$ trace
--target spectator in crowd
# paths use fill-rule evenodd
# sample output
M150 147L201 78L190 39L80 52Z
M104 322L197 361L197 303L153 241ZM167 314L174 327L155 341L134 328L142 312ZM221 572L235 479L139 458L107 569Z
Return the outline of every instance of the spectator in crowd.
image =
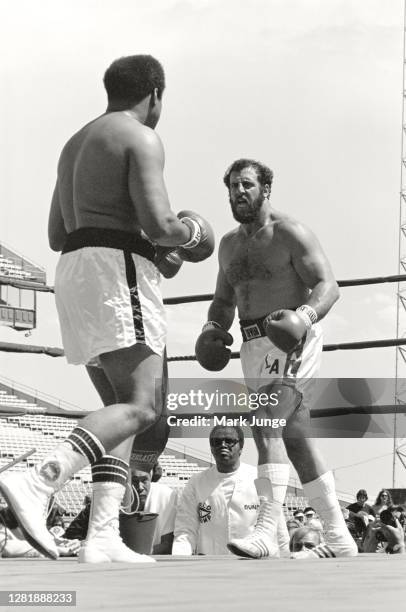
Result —
M230 554L226 543L232 538L245 536L252 532L256 522L259 500L254 481L256 477L256 468L242 463L240 458L244 444L244 434L239 426L215 426L210 433L209 440L212 453L215 461L215 465L200 473L193 476L186 485L178 506L175 527L175 537L172 551L172 555L215 554ZM278 533L280 550L288 552L289 538L284 518L281 516Z
M358 500L347 507L350 512L350 518L351 515L359 517L363 522L365 527L364 532L370 520L374 520L375 516L375 512L371 506L367 502L368 496L366 490L362 489L357 492L356 499Z
M310 507L306 507L303 511L304 515L304 521L306 526L314 528L323 531L323 526L314 509L314 508Z
M376 517L379 517L381 511L387 509L393 505L392 497L390 493L387 489L382 489L379 493L374 504L372 508Z
M383 549L387 554L401 554L405 553L405 535L403 527L396 515L394 507L393 510L389 509L382 510L377 520L368 527L363 544L363 552L376 552Z
M302 526L303 525L305 520L304 512L302 509L298 509L293 512L293 519L299 522L298 526Z
M305 518L304 519L306 524L309 520L316 518L316 513L314 509L312 507L308 506L309 507L304 508L303 513Z
M310 521L317 519L316 514L316 513L314 509L312 507L308 506L309 507L304 508L303 512L304 516L304 522L306 526Z
M317 521L314 525L308 524L308 520L312 521L314 514L309 516L307 520L304 510L300 509L296 509L293 513L292 518L288 519L287 523L287 527L291 538L293 532L297 529L306 525L315 527L317 529L322 529L321 523Z
M306 526L302 526L294 530L291 535L289 547L291 552L299 552L299 551L315 549L319 545L323 543L323 535L321 530L313 527Z
M296 510L293 514L293 516L287 519L286 523L289 534L290 538L293 532L293 531L300 527L304 525L304 515L302 511L300 510Z
M355 513L350 512L348 508L341 508L345 522L349 531L357 545L358 548L358 552L363 552L362 543L365 532L365 524L363 520L359 517L354 514Z
M347 506L349 513L346 523L349 530L358 547L358 551L362 553L363 547L363 543L366 533L368 525L375 519L375 513L372 507L367 502L368 496L365 489L362 489L357 492L356 499L357 501Z
M356 499L357 501L347 506L349 511L355 514L362 512L375 516L374 511L370 505L366 503L368 499L368 495L365 489L361 489L357 492Z
M406 510L404 506L400 505L396 506L392 506L391 511L392 509L393 516L398 519L401 525L405 532L406 532Z

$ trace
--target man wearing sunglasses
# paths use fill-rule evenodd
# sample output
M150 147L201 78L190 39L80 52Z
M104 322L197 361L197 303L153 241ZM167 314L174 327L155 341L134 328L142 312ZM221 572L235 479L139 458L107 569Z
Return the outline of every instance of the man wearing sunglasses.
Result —
M211 430L209 439L211 452L215 461L215 465L200 473L193 476L186 485L179 503L175 524L174 542L172 550L172 555L215 554L230 554L227 548L227 542L234 537L244 537L253 531L256 521L259 502L254 482L257 470L252 466L241 463L240 458L244 443L244 435L242 429L237 426L230 427L216 426Z

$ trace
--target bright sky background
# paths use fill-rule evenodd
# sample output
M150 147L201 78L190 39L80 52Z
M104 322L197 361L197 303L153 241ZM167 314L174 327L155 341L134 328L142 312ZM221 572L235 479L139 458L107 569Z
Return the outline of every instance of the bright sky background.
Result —
M218 238L235 225L221 178L227 166L237 157L250 156L268 163L275 172L272 203L312 227L323 244L338 279L397 274L403 66L403 0L361 0L155 0L149 3L138 0L21 0L15 3L0 0L2 11L0 38L1 52L1 222L0 239L48 269L48 284L53 284L57 256L48 249L46 233L48 211L59 153L66 139L83 124L105 110L102 76L111 61L124 54L151 53L163 63L167 78L163 112L158 128L166 150L166 181L173 209L193 208L213 223ZM396 285L389 284L343 289L341 299L324 323L325 342L342 342L396 337ZM367 487L371 499L381 487L392 485L392 440L383 440L329 440L320 443L329 466L336 469L337 489L351 493ZM93 408L100 404L82 368L68 367L62 358L0 354L0 368L3 375L84 407ZM395 348L325 353L321 377L393 377L395 373ZM192 354L196 337L206 317L207 303L168 308L170 355ZM162 283L164 297L213 292L217 270L216 256L197 267L186 263L177 278ZM39 325L30 338L6 328L0 330L1 340L62 346L52 295L39 295ZM171 364L170 375L174 377L206 377L206 373L195 363ZM239 361L233 361L222 374L226 377L241 377ZM406 471L398 464L396 486L406 486ZM234 327L234 351L239 349L239 331ZM244 459L256 461L251 444Z

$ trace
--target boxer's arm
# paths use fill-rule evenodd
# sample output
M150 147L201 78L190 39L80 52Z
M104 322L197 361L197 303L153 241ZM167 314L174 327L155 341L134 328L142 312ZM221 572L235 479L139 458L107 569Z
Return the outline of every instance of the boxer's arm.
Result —
M214 297L208 311L208 321L215 321L221 325L225 331L231 328L235 316L236 300L234 289L228 282L222 265L224 254L225 243L223 238L219 247L219 270L216 283L216 287Z
M58 183L57 183L54 190L48 220L48 235L49 245L52 250L58 252L63 249L67 235L61 210L58 188Z
M281 224L281 233L283 233L291 252L292 262L294 268L305 285L310 291L309 297L306 299L306 303L316 311L319 320L325 316L339 297L339 289L335 279L329 262L317 238L309 229L298 223L294 222Z
M136 211L137 218L142 228L151 240L162 246L178 246L187 242L191 236L190 229L180 221L171 209L163 176L164 162L164 153L162 144L157 134L147 127L143 127L141 132L138 128L130 138L128 145L128 184L130 196Z

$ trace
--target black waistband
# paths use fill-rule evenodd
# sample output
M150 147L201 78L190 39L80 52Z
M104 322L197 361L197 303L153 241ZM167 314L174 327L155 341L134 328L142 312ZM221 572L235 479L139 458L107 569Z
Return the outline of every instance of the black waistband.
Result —
M256 338L265 337L266 335L263 323L264 320L267 315L265 315L257 319L249 320L240 320L240 327L242 335L243 341L245 342ZM286 308L283 310L296 310L296 308Z
M118 249L138 254L153 262L155 259L155 246L147 239L138 234L131 233L120 230L101 228L90 228L81 228L69 234L62 251L63 254L77 250L84 247L105 247Z
M263 325L263 321L266 315L265 316L257 319L249 320L240 320L240 326L242 337L244 342L257 338L266 336L265 330Z

